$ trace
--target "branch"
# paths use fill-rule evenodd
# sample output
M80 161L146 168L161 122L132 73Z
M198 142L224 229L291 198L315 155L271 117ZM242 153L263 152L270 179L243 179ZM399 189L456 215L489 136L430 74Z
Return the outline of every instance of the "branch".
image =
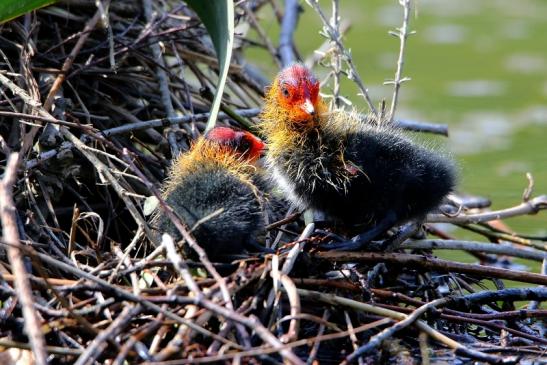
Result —
M168 118L171 118L176 116L175 110L171 101L171 93L169 90L169 78L167 75L165 63L161 49L158 43L159 41L150 42L150 48L154 62L156 62L156 77L158 81L158 85L160 90L160 98ZM171 156L177 156L181 150L177 141L177 132L180 128L177 124L173 124L167 131L167 139L171 148ZM152 31L152 24L155 19L152 7L152 0L143 0L142 5L147 24L144 28L143 33Z
M422 132L442 135L444 136L448 136L448 126L445 124L440 124L407 120L394 120L394 126L405 130L417 132Z
M16 220L16 210L13 199L12 192L12 187L16 181L19 158L19 153L13 153L9 157L3 178L0 183L0 219L2 223L2 240L8 244L7 249L8 257L11 265L15 280L15 287L22 309L24 320L24 325L34 356L37 365L47 365L47 354L45 346L45 340L40 327L41 322L35 311L31 287L23 259L21 250L23 247L20 241Z
M538 250L517 248L511 245L467 241L451 240L441 240L433 239L431 240L426 240L408 241L400 245L400 248L407 249L437 249L460 250L475 252L483 252L516 257L542 262L547 257L547 253Z
M211 113L200 113L200 114L161 118L134 123L125 124L121 126L107 129L100 133L105 137L106 137L152 127L158 127L186 123L192 121L206 121ZM235 111L240 117L253 117L260 114L260 109L256 108L249 109L240 109ZM225 113L221 112L218 115L218 120L230 119L231 117Z
M410 0L399 0L400 5L403 7L403 23L400 29L399 27L396 32L390 32L390 34L399 38L400 42L400 46L396 72L395 73L395 77L393 81L386 82L383 84L393 84L394 88L390 111L389 121L392 122L394 118L395 110L397 105L400 87L402 83L409 80L409 78L402 78L402 75L404 63L404 54L407 38L411 35L415 33L408 30L409 20L410 16L411 2Z
M319 15L323 24L326 34L337 48L345 62L349 68L348 73L348 78L356 83L360 91L360 93L365 99L371 112L378 117L378 113L363 82L353 62L351 52L345 48L341 41L341 36L336 29L333 28L320 7L318 0L305 0Z
M427 311L445 303L450 299L445 297L425 304L416 309L404 319L392 326L383 330L369 339L368 343L360 347L351 354L347 356L346 361L349 362L353 361L362 356L369 353L381 345L383 341L392 336L397 332L407 327L415 322Z
M547 195L542 195L522 203L517 206L501 210L482 213L465 215L467 214L461 214L457 216L451 217L440 214L429 214L427 217L427 223L454 223L458 224L467 223L479 223L530 214L535 214L542 210L547 209Z
M49 111L53 103L55 96L65 79L68 72L71 68L73 63L81 49L87 40L92 31L96 26L102 14L102 10L98 9L90 20L86 24L79 38L71 52L67 57L62 65L61 72L59 73L49 91L43 106L45 111ZM107 5L110 1L106 1Z
M532 300L543 301L547 300L547 288L543 287L536 287L534 288L512 288L494 291L490 290L483 291L467 295L454 297L445 303L442 303L441 306L454 305L468 308L473 304L479 304L500 301L519 301Z
M281 25L279 44L279 54L282 66L285 67L295 62L295 57L293 49L293 35L296 28L300 12L300 8L298 0L285 0L285 7Z
M398 253L347 252L331 252L319 252L313 255L312 258L323 260L342 262L381 262L399 265L401 267L410 267L447 272L456 272L477 275L483 277L498 278L543 285L547 285L547 276L538 274L521 271L505 269L483 265L467 264L428 257L423 255L418 255Z
M312 301L319 301L333 305L340 305L349 307L359 311L372 313L399 320L405 320L408 316L402 313L349 299L330 294L326 294L320 292L302 289L298 289L298 293L302 297ZM497 356L486 354L482 352L471 349L453 340L434 329L425 323L419 320L415 322L417 328L426 333L431 337L451 348L469 357L493 363L503 363L503 359Z

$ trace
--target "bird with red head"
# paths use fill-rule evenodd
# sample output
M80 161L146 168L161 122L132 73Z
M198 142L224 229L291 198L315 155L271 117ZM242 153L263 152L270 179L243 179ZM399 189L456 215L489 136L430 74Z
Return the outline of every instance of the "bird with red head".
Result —
M371 117L363 121L356 113L342 110L328 110L319 93L319 83L311 71L301 64L296 64L284 69L277 75L266 95L260 126L268 148L265 154L267 168L273 179L291 201L302 209L310 208L321 212L334 222L346 226L360 227L366 231L352 240L331 247L339 249L358 249L379 236L395 224L411 220L419 220L436 207L453 188L455 183L455 170L452 162L441 154L416 144L398 130Z
M256 162L261 156L264 149L265 145L258 137L247 131L242 131L227 127L215 127L205 134L205 138L227 148L229 153L233 152L241 156L251 162Z
M262 196L253 180L256 169L254 164L261 155L264 145L259 139L248 132L235 130L227 127L217 127L196 140L189 151L178 156L171 166L168 177L163 186L163 197L176 213L189 227L197 242L204 249L211 260L223 262L242 257L251 252L271 252L259 243L265 233L265 225ZM182 238L169 218L157 211L152 221L161 233L168 233L178 240ZM186 254L192 255L191 250L184 249Z

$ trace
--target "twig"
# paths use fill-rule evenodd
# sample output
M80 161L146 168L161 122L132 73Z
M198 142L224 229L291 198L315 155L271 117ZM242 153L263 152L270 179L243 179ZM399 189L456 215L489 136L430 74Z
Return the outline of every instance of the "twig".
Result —
M438 306L450 305L463 306L469 308L471 305L476 304L486 303L500 301L514 301L535 300L542 301L547 300L547 288L539 286L541 287L527 288L512 288L494 291L492 290L488 290L463 296L454 297L445 303L442 303Z
M47 354L45 346L45 340L40 327L40 321L34 308L34 303L31 287L25 267L21 250L22 246L18 232L15 214L16 210L13 199L12 188L16 181L17 175L17 169L19 162L19 153L12 153L8 159L4 175L0 183L0 220L2 223L2 240L8 244L7 249L8 256L15 279L15 286L18 297L21 303L24 320L24 325L35 359L36 364L41 365L47 365Z
M271 41L264 30L260 25L257 20L251 8L250 3L245 3L245 11L248 21L258 34L260 38L270 53L275 63L279 66L283 65L281 64L278 57L277 52Z
M311 351L310 349L309 357L307 361L307 365L311 365L313 364L319 350L321 343L320 341L314 341L313 344ZM329 317L330 313L328 309L325 309L323 312L322 321L325 321L321 323L320 324L317 334L317 338L323 335L326 327L325 324ZM353 327L352 328L348 328L348 331L355 336L355 333Z
M218 340L235 348L242 348L235 343L223 337L217 335L201 327L196 325L191 321L185 319L174 313L164 309L148 300L134 294L114 285L109 284L108 282L96 276L78 268L71 266L52 258L48 255L43 254L32 251L29 247L25 249L29 254L46 263L66 272L91 281L118 295L122 299L133 302L138 303L152 311L163 314L164 316L181 324L185 325L202 334ZM4 242L0 242L1 245L10 246Z
M340 106L340 76L342 64L341 60L342 58L340 52L333 52L332 58L335 59L331 63L333 71L333 99L335 108ZM332 0L331 26L341 38L340 24L339 5L339 0Z
M369 304L359 302L354 300L320 292L301 289L298 289L298 292L301 297L314 301L321 301L333 305L341 305L350 307L356 310L368 312L399 320L403 320L407 318L405 314L390 310L373 306ZM451 348L467 356L483 361L494 363L504 363L503 358L496 356L486 354L469 348L453 340L427 325L423 322L419 320L414 323L418 329L425 332L431 337Z
M311 257L318 259L341 262L381 262L395 264L401 267L411 267L448 272L457 272L476 275L484 277L498 278L543 285L547 284L547 276L538 274L481 265L467 264L432 258L428 256L396 253L347 252L318 252Z
M295 57L293 49L293 36L297 26L299 14L301 9L298 0L285 0L284 14L283 15L279 40L279 54L282 66L285 67L295 62Z
M534 188L534 180L533 176L530 172L526 172L526 177L528 181L528 185L524 191L522 197L522 201L525 202L529 201L530 197L533 192Z
M62 347L54 346L46 346L47 353L51 354L55 354L73 356L79 356L82 352L82 350L71 348ZM8 340L9 339L0 339L0 346L6 348L17 348L21 349L32 350L32 347L27 344ZM6 351L2 351L5 353Z
M121 126L107 129L100 133L105 137L121 134L137 130L153 127L158 127L186 123L193 121L206 121L209 117L210 113L200 113L200 114L180 116L169 118L160 118L134 123L125 124ZM249 109L242 109L234 111L241 117L253 117L260 114L260 109L254 108ZM225 113L220 112L218 116L218 120L225 120L231 117Z
M407 120L395 120L393 122L394 126L405 130L418 132L422 132L442 135L444 136L448 136L448 126L445 124L440 124Z
M317 12L320 17L324 27L323 28L327 35L337 47L344 61L349 68L348 73L348 78L356 83L360 91L360 95L364 97L372 113L377 117L378 113L363 82L353 62L351 52L345 48L341 41L341 35L331 25L319 5L319 0L306 0L307 3Z
M358 349L359 345L358 346L359 341L354 331L354 328L347 310L344 310L344 316L347 326L349 332L349 337L351 341L354 351ZM364 363L362 358L358 357L357 360L359 365L363 365Z
M162 103L168 118L176 117L176 115L171 99L171 93L169 89L169 78L165 70L166 68L161 49L157 41L152 41L149 45L153 58L156 63L156 74ZM176 156L180 153L180 148L178 144L176 135L179 128L178 124L172 124L167 131L168 140L171 148L171 152L172 156ZM152 24L155 19L153 12L151 0L142 0L143 8L147 24L144 32L151 31Z
M315 227L314 223L309 223L305 228L293 248L289 252L283 265L282 270L281 270L283 274L289 275L295 263L298 256L302 251L303 248L306 241L311 235L314 231Z
M438 249L463 250L473 252L485 252L511 256L540 261L547 257L547 253L536 250L528 249L523 249L504 244L485 243L479 242L452 240L434 240L407 241L399 247L406 249Z
M381 345L383 341L392 336L397 332L407 327L418 320L425 312L448 301L449 298L441 298L423 305L415 310L404 319L397 323L393 326L385 329L381 332L369 339L368 343L360 347L355 351L346 357L346 361L350 362L361 356L369 353L376 348Z
M502 219L529 214L535 214L544 209L547 209L547 195L542 195L522 203L517 206L501 210L475 214L461 214L457 216L450 217L440 214L429 214L427 217L427 222L434 223L479 223Z
M85 43L101 17L102 10L98 9L92 18L87 22L82 31L79 38L71 52L65 60L61 69L61 73L58 74L49 91L43 106L44 110L49 111L53 103L55 96L65 79L76 57ZM105 0L106 8L111 0Z
M410 78L402 77L404 62L404 55L407 38L416 32L410 31L408 30L411 8L411 0L399 0L399 4L403 7L403 22L401 28L398 28L395 32L391 31L388 33L400 39L400 48L394 80L385 82L384 84L393 84L394 88L389 117L389 121L392 122L394 118L397 105L400 87L403 82L410 80Z
M287 343L296 340L298 336L300 325L298 318L301 312L301 308L300 299L297 293L297 289L290 277L286 274L281 274L278 268L277 260L275 255L272 265L271 278L276 282L280 282L284 288L289 299L290 307L290 315L292 318L290 321L288 332L280 338L282 342ZM277 288L277 283L273 285Z
M109 340L114 340L126 326L130 323L131 319L139 313L143 308L139 305L133 305L125 307L117 318L111 323L109 327L99 332L99 335L87 346L85 351L81 354L74 364L75 365L86 365L95 363L97 359L107 346L106 341Z

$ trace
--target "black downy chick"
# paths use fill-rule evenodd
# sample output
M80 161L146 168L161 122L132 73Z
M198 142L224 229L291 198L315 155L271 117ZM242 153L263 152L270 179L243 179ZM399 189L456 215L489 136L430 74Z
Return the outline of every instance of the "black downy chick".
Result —
M362 121L356 114L339 110L329 111L319 95L319 83L310 71L299 63L280 71L267 94L261 125L268 147L266 154L266 163L273 178L292 202L302 208L311 208L322 212L335 221L347 225L361 226L366 231L349 241L330 246L336 249L354 250L360 248L383 233L395 224L424 218L427 213L436 208L455 185L455 171L452 161L437 153L418 145L394 128L370 121Z
M256 169L253 163L260 157L264 144L249 132L237 131L227 127L216 127L197 140L189 151L180 155L174 162L171 168L169 177L163 187L163 197L176 213L189 227L198 244L204 249L211 261L226 262L243 256L248 252L269 252L258 243L258 237L264 234L265 228L261 198L253 182L253 174ZM178 240L182 238L175 226L167 217L158 213L155 218L159 231L168 233ZM192 250L188 248L185 253L192 257Z

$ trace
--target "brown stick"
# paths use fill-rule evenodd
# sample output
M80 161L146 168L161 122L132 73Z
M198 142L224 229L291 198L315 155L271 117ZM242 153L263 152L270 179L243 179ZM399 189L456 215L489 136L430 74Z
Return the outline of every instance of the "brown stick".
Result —
M313 258L323 260L345 262L351 261L362 262L380 262L397 264L403 267L411 267L450 272L456 272L477 275L484 277L498 278L530 283L543 285L547 285L547 275L538 274L474 264L467 264L428 257L422 255L418 255L398 253L382 253L360 252L319 252L313 255Z
M18 298L21 304L23 313L25 330L29 338L30 345L37 365L47 365L47 354L45 346L45 340L40 328L40 321L34 308L34 302L31 287L20 250L21 244L16 222L15 207L12 195L12 187L15 183L17 174L17 169L19 161L19 153L14 153L9 156L3 179L0 183L0 219L2 223L2 227L3 241L8 243L7 250L8 256L14 276L15 286Z
M101 16L101 11L102 10L98 9L95 14L86 24L82 32L80 37L71 52L66 59L61 69L61 73L58 74L56 79L51 87L43 106L46 111L49 111L53 103L55 94L59 89L64 81L68 72L72 66L73 63L76 57L85 43L91 32L95 27Z

